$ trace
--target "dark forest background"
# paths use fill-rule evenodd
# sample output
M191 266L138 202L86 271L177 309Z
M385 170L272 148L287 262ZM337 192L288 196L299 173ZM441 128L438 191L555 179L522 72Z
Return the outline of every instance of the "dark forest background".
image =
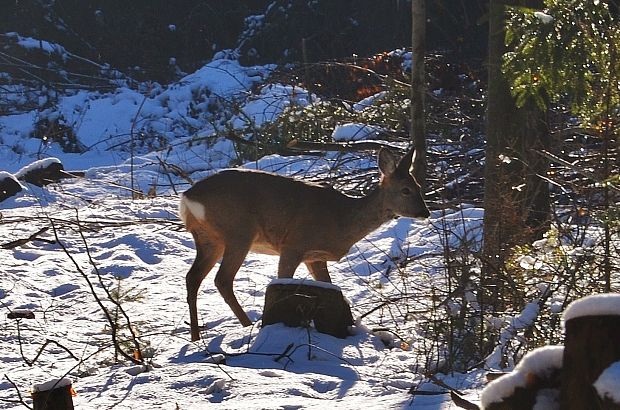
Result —
M222 50L234 50L243 64L252 64L325 61L350 57L354 54L363 57L411 45L411 2L402 0L383 1L369 0L189 0L167 1L163 0L101 1L64 0L57 1L37 0L1 0L0 32L12 32L60 44L73 53L100 63L107 63L139 80L146 79L168 82L183 72L192 72ZM478 0L441 0L428 3L427 46L429 50L440 50L464 61L478 61L486 55L487 33L487 2Z

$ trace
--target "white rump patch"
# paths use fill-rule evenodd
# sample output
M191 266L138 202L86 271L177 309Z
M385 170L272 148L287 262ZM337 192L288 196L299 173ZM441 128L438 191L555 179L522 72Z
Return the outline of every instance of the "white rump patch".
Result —
M206 211L204 205L199 202L188 199L185 195L182 194L179 209L180 217L185 224L187 224L187 218L188 212L192 214L197 219L205 220Z

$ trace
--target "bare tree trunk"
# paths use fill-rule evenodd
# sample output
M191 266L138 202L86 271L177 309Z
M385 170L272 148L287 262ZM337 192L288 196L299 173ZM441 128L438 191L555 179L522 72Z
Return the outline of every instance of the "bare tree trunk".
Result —
M426 43L426 7L425 0L412 0L412 46L411 89L411 138L416 150L416 157L413 166L415 173L414 177L423 188L426 184L426 146L425 123L425 73L424 62Z

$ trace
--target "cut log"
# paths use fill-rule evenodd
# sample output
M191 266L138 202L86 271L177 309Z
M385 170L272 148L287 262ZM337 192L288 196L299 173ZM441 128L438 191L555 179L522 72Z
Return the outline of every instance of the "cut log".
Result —
M7 314L7 318L10 319L34 319L35 315L33 311L26 309L15 309L13 310Z
M564 375L561 388L560 408L568 410L592 408L609 409L620 409L620 404L599 396L593 385L605 370L615 362L620 361L620 294L602 294L587 297L574 302L569 306L564 314L565 326L565 347L563 361L563 369Z
M48 158L36 161L24 167L14 175L19 179L34 185L41 187L51 183L56 182L64 178L70 178L74 175L65 172L62 163L56 158Z
M549 346L533 350L523 357L513 372L500 377L489 383L482 392L481 399L481 405L483 410L530 410L537 404L547 403L548 405L539 408L553 408L553 403L557 404L562 372L562 346Z
M55 379L45 383L34 385L32 394L33 402L33 410L73 410L72 392L71 381L67 379Z
M23 186L19 182L13 175L5 171L0 171L0 203L6 199L15 195L19 192L23 190Z
M27 173L23 177L24 181L40 187L50 184L50 183L59 181L64 175L60 172L64 170L62 163L50 163L46 168L42 168L34 169Z
M354 323L349 305L345 300L339 287L328 283L305 280L287 279L276 279L268 286L266 291L264 311L262 321L263 326L276 323L283 323L290 327L307 326L310 322L314 322L314 326L317 331L345 339L349 334L348 327Z

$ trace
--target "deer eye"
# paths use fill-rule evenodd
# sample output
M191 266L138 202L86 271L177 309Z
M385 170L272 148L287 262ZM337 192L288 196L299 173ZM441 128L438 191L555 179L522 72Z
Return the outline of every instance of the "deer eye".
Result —
M404 195L408 196L412 194L412 190L410 188L406 187L404 187L403 189L402 187L401 193Z

